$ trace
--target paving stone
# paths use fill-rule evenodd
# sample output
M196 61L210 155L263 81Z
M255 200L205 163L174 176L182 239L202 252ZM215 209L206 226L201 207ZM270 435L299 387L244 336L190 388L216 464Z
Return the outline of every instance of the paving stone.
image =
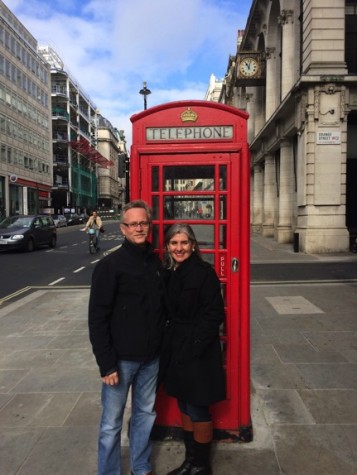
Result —
M304 380L307 389L357 389L357 364L345 363L336 364L332 363L326 364L298 364L297 368Z
M56 394L50 393L36 394L32 393L30 394L16 394L7 405L0 410L0 427L9 427L13 428L24 427L43 427L62 426L77 402L81 394L72 393Z
M331 350L319 351L315 349L309 344L307 342L304 344L297 345L289 344L274 344L274 349L282 362L285 363L321 363L323 362L328 363L332 362L336 363L341 362L347 362L347 359L340 353L336 351Z
M294 365L272 364L251 364L251 379L253 382L256 389L270 388L277 389L286 389L305 388L307 387L303 377Z
M311 425L305 426L294 426L274 426L273 431L277 458L281 469L281 473L295 475L335 475L339 474L348 475L356 475L357 445L357 437L356 427L350 428L347 426Z
M39 441L43 433L44 429L32 429L22 428L20 429L11 429L1 430L0 435L0 475L18 475L20 468L25 462L27 458Z
M288 390L284 389L276 390L271 389L267 390L257 389L257 394L262 400L264 414L268 424L270 425L279 424L314 424L315 420L304 403L300 396L298 391L294 390Z
M298 390L299 395L313 417L317 424L357 424L357 390L346 390L343 389L339 390Z
M91 370L82 368L79 372L78 368L70 367L71 368L58 367L55 371L51 368L45 368L33 369L27 373L17 385L11 390L20 393L26 393L33 392L37 393L48 392L83 392L100 391L100 380L98 377L98 373L95 369ZM0 378L2 373L0 370Z
M97 428L85 427L67 427L59 428L47 428L40 439L29 455L25 463L15 475L96 475L97 433Z

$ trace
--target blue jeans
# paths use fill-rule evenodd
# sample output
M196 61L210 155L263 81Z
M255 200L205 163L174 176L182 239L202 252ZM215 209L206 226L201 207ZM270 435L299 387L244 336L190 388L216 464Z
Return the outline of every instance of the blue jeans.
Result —
M98 454L98 475L120 475L121 451L121 434L124 410L130 387L132 388L132 407L129 438L130 442L130 449L131 469L134 475L143 475L152 470L149 459L152 451L150 436L156 415L154 408L159 362L158 358L145 363L130 361L119 361L118 365L119 377L119 384L115 386L102 385L102 415L100 427Z
M101 234L99 230L100 229L96 229L97 246L98 249L100 246L100 234Z

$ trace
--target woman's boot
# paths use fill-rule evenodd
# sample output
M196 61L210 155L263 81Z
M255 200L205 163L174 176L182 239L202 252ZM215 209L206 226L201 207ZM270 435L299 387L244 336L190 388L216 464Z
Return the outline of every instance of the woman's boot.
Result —
M191 469L193 465L194 455L194 447L193 426L191 421L187 415L181 413L183 429L184 430L183 435L185 447L185 459L181 466L169 472L167 475L189 475Z
M210 460L212 437L213 439L213 426L211 421L207 422L194 423L194 456L193 465L188 475L212 475L212 470Z

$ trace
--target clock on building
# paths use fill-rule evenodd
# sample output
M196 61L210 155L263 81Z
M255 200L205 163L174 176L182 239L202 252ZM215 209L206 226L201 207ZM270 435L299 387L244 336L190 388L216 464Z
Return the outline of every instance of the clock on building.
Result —
M257 52L246 52L242 53L238 53L237 74L238 79L254 79L261 78L262 74L261 61L260 54Z

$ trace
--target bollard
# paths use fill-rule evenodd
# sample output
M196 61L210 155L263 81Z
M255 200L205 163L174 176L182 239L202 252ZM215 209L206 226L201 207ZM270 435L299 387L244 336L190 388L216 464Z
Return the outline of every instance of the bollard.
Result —
M294 233L293 236L293 248L294 252L299 252L299 233Z

